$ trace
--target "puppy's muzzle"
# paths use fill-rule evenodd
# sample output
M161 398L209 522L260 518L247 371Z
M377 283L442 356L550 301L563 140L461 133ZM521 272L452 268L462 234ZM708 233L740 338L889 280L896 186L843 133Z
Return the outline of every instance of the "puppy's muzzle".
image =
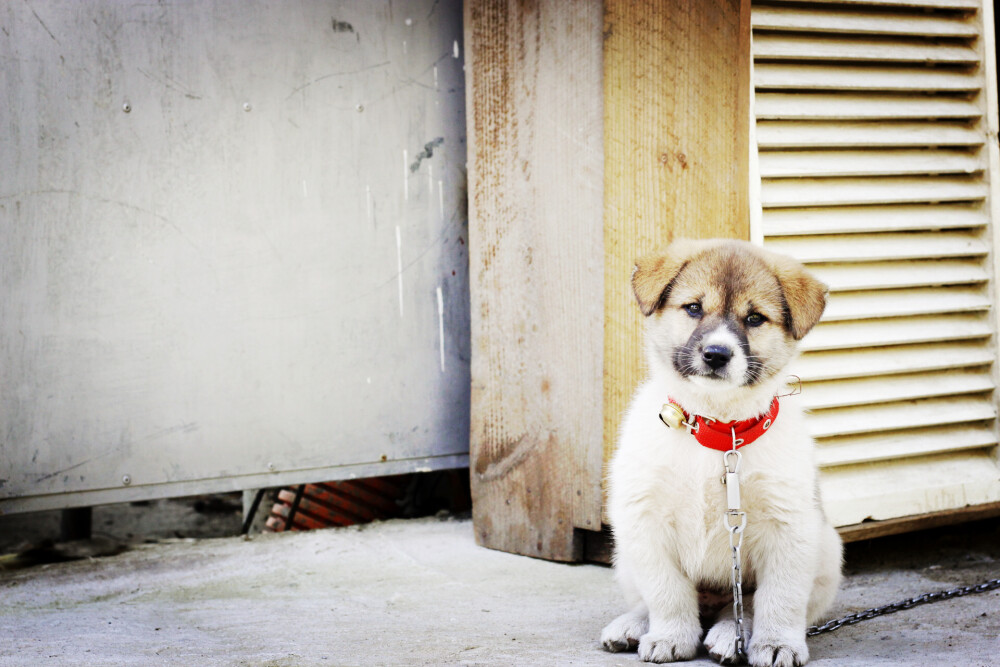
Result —
M716 371L726 366L734 355L731 349L722 345L708 345L702 351L701 355L704 362L709 368Z

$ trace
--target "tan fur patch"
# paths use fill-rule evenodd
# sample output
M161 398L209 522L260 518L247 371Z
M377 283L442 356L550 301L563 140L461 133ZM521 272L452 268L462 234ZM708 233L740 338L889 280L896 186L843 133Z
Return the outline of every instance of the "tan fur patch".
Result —
M646 316L652 314L660 304L665 291L690 259L702 252L720 244L719 240L698 241L685 239L679 239L668 246L663 253L647 255L637 260L632 274L632 286L641 311Z
M799 262L790 257L774 253L766 252L764 254L781 286L784 293L789 313L791 333L796 340L800 340L820 319L825 308L828 291L827 286L808 273Z

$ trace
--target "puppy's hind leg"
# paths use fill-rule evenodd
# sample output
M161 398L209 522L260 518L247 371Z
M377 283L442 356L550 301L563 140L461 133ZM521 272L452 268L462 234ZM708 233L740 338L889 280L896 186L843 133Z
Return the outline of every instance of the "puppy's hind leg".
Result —
M726 665L732 665L739 664L743 658L736 652L737 624L733 616L732 603L719 611L716 617L716 621L705 637L704 644L711 657L721 664ZM743 620L744 640L748 643L752 630L752 619L750 612L753 597L747 594L744 598L744 615Z
M601 642L605 650L612 652L635 650L638 645L640 637L648 632L648 610L636 586L627 563L623 559L617 558L615 565L615 574L624 594L626 601L632 607L629 611L617 617L604 628L601 635Z
M813 624L819 622L832 604L836 596L842 576L843 554L843 547L841 539L836 530L828 523L824 523L821 529L821 534L818 566L807 608L807 624Z

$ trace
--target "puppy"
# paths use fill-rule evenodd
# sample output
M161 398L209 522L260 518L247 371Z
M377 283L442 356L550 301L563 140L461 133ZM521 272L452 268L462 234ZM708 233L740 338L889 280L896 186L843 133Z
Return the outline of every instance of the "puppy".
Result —
M746 654L751 665L802 666L809 658L805 637L807 624L817 621L834 599L841 576L842 543L821 510L812 442L795 399L776 400L787 379L784 370L795 354L797 342L818 322L824 309L827 289L796 261L737 240L675 241L664 255L640 259L631 278L634 293L646 321L645 349L650 377L638 388L623 420L619 445L608 470L608 513L615 536L615 572L631 609L603 628L601 642L609 652L637 648L641 660L660 663L691 659L697 654L702 633L697 590L731 591L732 549L723 516L728 506L722 452L702 445L693 433L699 419L728 438L728 421L754 424L758 438L740 448L741 508L747 513L741 557L744 589L756 587L752 601L746 598L744 628L750 630ZM714 659L726 664L739 661L735 646L737 630L730 605L722 610L703 642ZM684 423L670 429L659 414L669 400L683 410ZM734 433L721 449L730 449Z

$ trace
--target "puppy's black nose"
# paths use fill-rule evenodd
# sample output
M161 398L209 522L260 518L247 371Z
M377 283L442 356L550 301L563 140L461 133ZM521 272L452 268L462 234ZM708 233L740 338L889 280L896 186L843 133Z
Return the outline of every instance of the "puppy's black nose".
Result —
M714 370L718 370L727 364L730 360L732 356L732 351L727 347L720 345L710 345L705 347L702 353L702 358L707 365Z

